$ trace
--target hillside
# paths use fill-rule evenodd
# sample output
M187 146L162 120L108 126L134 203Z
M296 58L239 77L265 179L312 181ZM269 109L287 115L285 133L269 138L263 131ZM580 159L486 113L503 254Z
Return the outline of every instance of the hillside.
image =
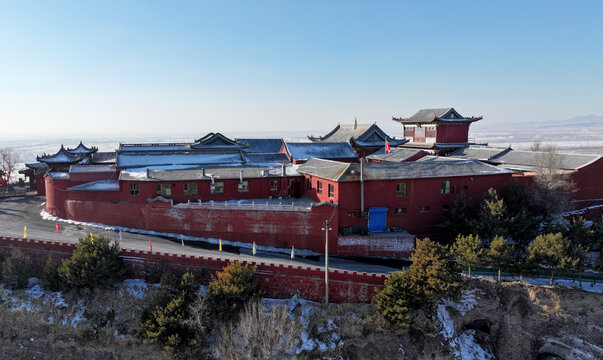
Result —
M509 283L498 284L483 280L474 280L466 283L459 299L442 301L433 315L416 315L417 329L392 329L371 305L361 304L330 305L326 310L322 305L294 298L287 300L265 300L264 305L268 307L280 304L288 307L291 317L302 323L302 331L290 354L290 358L308 359L325 358L362 359L536 359L538 355L558 355L557 359L599 359L603 357L603 295L558 286L553 288ZM46 292L33 282L27 290L15 291L0 288L0 329L0 350L6 358L53 359L59 356L64 359L133 359L138 358L157 359L164 358L156 346L144 343L136 337L136 330L148 285L138 280L129 280L113 289L93 293L67 294Z

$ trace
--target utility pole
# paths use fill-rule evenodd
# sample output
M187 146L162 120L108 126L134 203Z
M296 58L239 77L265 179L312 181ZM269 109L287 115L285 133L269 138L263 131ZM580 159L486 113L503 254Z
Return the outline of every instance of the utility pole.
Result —
M331 230L329 220L325 220L324 225L325 226L321 229L325 231L325 304L327 304L328 306L329 300L329 293L328 276L329 272L328 263L328 231Z

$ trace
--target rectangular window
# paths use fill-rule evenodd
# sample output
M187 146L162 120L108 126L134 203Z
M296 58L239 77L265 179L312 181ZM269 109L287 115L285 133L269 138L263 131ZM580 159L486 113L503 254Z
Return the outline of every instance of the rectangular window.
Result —
M418 208L418 212L423 213L429 212L430 210L430 206L419 206Z
M354 212L348 212L348 217L355 217L356 215L356 213Z
M311 190L312 188L312 181L311 177L308 177L306 180L307 190Z
M243 181L238 184L238 191L241 192L249 192L249 185L248 181Z
M406 187L406 183L397 183L396 186L396 196L399 197L405 197L407 194Z
M435 138L436 136L436 129L432 127L427 127L429 128L426 128L425 136L429 138Z
M222 182L215 182L214 184L210 184L210 191L212 194L217 193L224 193L224 183Z
M130 184L129 189L130 187L130 195L134 196L139 195L138 184Z
M394 212L396 214L406 214L406 208L396 208Z
M450 207L447 203L446 205L443 205L442 210L443 211L449 211Z
M171 196L172 192L171 191L171 184L158 184L157 187L157 195L166 196Z
M330 197L334 197L334 185L330 184L328 184L328 196Z
M197 195L198 192L197 183L187 183L183 184L184 195Z
M317 192L318 194L322 194L322 183L321 181L317 181Z
M468 190L468 186L463 186L463 191L467 192Z
M273 191L278 190L278 180L274 179L273 178L270 182L270 190Z
M441 194L449 194L451 189L451 182L449 181L442 181L441 184Z

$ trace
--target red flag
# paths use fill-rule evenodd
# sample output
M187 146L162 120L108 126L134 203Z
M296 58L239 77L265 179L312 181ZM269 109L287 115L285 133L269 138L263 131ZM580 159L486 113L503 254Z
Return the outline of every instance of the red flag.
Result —
M152 252L152 244L150 239L149 242L149 252Z
M389 153L387 154L391 153L391 151L387 138L385 140L385 149L386 153Z
M56 233L59 233L59 225L57 222L56 227Z

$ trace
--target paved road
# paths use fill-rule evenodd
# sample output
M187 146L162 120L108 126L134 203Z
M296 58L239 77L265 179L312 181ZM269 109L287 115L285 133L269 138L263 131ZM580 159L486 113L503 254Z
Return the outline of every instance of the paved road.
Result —
M55 230L55 223L41 218L40 213L44 208L45 197L29 196L25 198L0 201L0 236L23 237L24 226L27 226L27 234L30 239L50 240L75 243L81 237L91 233L98 234L115 239L119 238L118 232L111 230L104 230L97 227L69 224L60 221L60 232L57 237ZM183 247L180 242L166 239L162 237L124 232L121 247L139 250L149 250L149 238L152 242L153 251L160 252L216 257L259 262L281 263L287 265L313 266L320 267L324 265L324 257L322 256L318 259L305 259L298 256L292 261L287 254L282 254L263 251L258 251L256 256L252 256L250 250L234 248L224 246L222 252L215 250L216 245L206 244L199 246L186 245ZM329 257L329 268L336 269L362 272L385 273L390 273L400 268L360 262L352 260ZM229 248L235 252L228 252ZM209 249L204 248L200 246L209 247Z

